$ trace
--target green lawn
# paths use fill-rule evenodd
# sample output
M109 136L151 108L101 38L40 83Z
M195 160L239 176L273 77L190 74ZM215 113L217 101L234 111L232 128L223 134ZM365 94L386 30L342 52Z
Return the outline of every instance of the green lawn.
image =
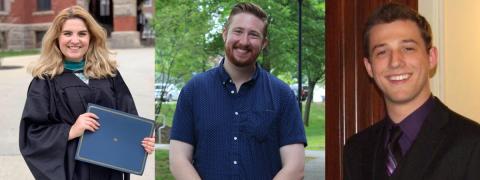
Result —
M173 117L175 110L176 106L176 102L172 102L167 104L162 104L161 109L161 110L160 114L162 114L166 116L166 125L170 127L172 126ZM157 117L157 122L161 122L160 117ZM156 106L158 106L157 104Z
M321 150L325 148L325 107L324 103L312 103L312 104L310 112L310 122L308 127L305 127L308 145L306 149L309 150Z
M14 50L0 51L0 57L7 57L16 56L29 55L38 54L41 52L37 49L32 49L28 50L20 50L22 51Z
M174 180L174 178L171 174L169 169L168 150L156 150L155 153L155 161L156 159L155 166L155 172L156 180Z

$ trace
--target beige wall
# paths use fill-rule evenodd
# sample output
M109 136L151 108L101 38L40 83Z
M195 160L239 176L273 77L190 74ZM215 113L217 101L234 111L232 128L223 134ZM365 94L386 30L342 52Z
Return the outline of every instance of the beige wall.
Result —
M440 97L450 108L463 115L480 122L480 26L480 1L474 0L419 0L419 7L420 13L424 14L430 21L438 24L438 26L432 25L434 29L434 36L437 36L435 44L438 45L441 53L441 69L432 80L433 92L440 92Z
M444 38L441 38L444 33L444 27L443 29L444 23L443 17L444 11L443 4L443 0L419 0L419 5L418 3L420 13L428 20L432 28L433 38L433 44L439 49L438 54L439 52L439 57L436 71L430 82L431 86L432 93L443 101L445 94L443 86L445 77L444 78L445 72L443 44Z

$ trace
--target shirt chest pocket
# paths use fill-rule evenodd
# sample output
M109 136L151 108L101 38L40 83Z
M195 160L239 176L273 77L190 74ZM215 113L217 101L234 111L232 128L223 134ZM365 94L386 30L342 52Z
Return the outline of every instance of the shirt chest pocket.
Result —
M275 111L269 110L263 110L259 111L251 111L247 113L247 116L241 120L240 125L240 129L241 133L245 134L249 139L252 138L256 140L257 142L262 143L268 140L272 140L272 138L276 137L277 128L276 115Z

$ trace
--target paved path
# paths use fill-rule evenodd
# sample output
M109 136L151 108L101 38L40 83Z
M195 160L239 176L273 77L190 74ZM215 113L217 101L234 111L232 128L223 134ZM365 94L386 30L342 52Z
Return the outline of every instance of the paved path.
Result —
M305 166L305 175L304 180L324 180L325 178L325 151L308 151L307 149L306 154L306 158L307 160Z
M26 93L29 83L32 79L30 75L26 73L26 66L33 60L37 59L38 55L26 56L8 58L4 58L2 62L2 68L0 68L0 92L1 96L0 103L0 126L2 129L0 132L0 180L8 180L12 179L19 180L31 180L33 177L28 169L19 152L18 143L18 127L26 97ZM145 48L143 49L133 49L115 50L117 59L119 63L119 69L134 98L140 116L153 119L154 115L154 95L153 91L154 77L154 48ZM133 180L150 180L154 179L154 156L149 156L143 177L131 175Z

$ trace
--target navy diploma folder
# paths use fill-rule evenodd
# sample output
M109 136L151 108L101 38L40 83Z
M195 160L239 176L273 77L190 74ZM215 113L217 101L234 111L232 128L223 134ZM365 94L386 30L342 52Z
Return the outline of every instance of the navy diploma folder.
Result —
M154 121L134 115L116 110L89 103L87 111L97 115L99 119L100 127L96 132L86 131L84 133L80 138L75 158L77 160L86 162L132 174L142 175L143 173L146 161L147 155L141 143L144 137L152 137L154 126Z

